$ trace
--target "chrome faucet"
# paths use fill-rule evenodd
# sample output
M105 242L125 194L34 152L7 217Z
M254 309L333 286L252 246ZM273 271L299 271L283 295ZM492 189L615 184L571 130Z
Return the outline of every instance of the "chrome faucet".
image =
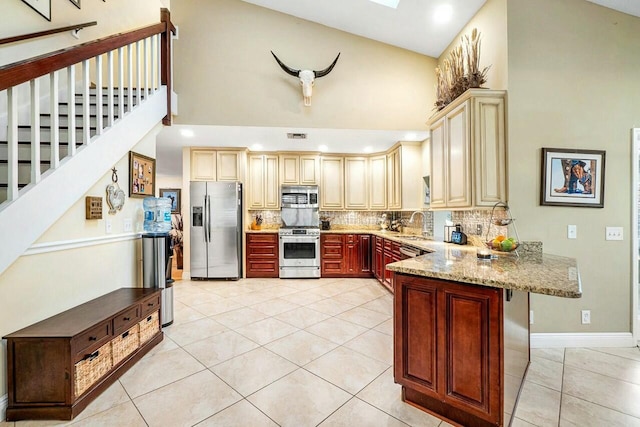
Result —
M409 220L409 223L413 223L415 214L421 214L422 216L422 235L426 237L428 233L427 226L426 216L425 212L421 211L417 211L413 212Z

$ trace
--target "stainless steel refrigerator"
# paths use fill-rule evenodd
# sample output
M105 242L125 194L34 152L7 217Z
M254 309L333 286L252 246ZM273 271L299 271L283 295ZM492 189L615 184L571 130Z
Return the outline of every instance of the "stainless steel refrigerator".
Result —
M192 181L190 185L190 213L191 217L190 234L190 272L191 278L215 279L238 279L242 277L242 184L238 182L226 182Z

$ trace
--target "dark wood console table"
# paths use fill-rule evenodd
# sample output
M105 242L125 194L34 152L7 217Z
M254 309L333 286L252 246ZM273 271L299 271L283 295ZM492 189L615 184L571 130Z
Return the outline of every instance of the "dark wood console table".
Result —
M122 288L3 337L7 342L7 362L8 398L7 421L30 419L55 419L70 420L83 410L86 406L115 381L163 338L160 315L161 294L159 289Z

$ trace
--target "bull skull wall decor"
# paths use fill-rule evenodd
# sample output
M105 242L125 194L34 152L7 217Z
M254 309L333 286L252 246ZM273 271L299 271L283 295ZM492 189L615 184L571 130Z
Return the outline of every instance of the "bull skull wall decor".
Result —
M324 77L330 73L339 59L340 52L330 66L325 69L320 71L310 70L297 70L290 67L285 64L271 51L272 54L279 65L289 75L299 78L302 88L305 106L311 106L312 87L313 87L315 78Z

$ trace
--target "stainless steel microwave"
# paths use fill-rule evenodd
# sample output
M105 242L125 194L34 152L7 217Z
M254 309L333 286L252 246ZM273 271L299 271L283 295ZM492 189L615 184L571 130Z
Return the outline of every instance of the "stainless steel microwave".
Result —
M318 208L319 204L318 195L318 185L283 185L281 188L281 208Z

